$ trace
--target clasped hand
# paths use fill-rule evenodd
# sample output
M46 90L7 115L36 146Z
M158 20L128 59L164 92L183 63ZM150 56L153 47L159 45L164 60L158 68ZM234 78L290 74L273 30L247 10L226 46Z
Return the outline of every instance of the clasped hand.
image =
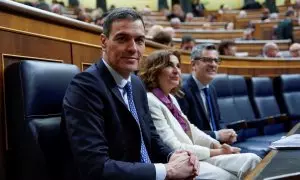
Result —
M169 162L164 166L166 166L167 174L167 179L193 179L197 176L199 175L199 161L197 157L189 151L181 150L182 151L177 151L173 153L169 160Z

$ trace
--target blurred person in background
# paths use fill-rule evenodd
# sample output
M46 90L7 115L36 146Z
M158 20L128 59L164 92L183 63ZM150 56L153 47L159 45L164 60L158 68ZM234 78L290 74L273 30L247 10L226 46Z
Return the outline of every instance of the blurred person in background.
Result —
M246 18L247 16L247 12L245 10L241 10L239 13L238 17L241 18Z
M105 18L108 14L108 12L104 13L103 13L101 17L97 17L94 22L95 22L95 25L102 26L103 26L103 25Z
M176 18L172 18L170 21L171 28L172 27L175 29L180 29L181 22L179 18L175 17Z
M289 49L289 54L290 52L291 57L298 58L300 57L300 44L299 43L295 43L291 45Z
M176 35L176 33L174 29L175 28L170 27L166 27L162 30L170 34L173 39Z
M184 35L182 38L181 46L180 47L182 50L191 51L195 45L195 41L193 37L189 35Z
M269 57L273 58L277 58L281 57L281 55L277 44L272 42L268 42L270 43L266 43L263 48L263 51L262 56L267 58Z
M49 4L46 3L45 0L39 0L35 6L36 8L41 9L47 11L51 11Z
M270 12L268 8L264 8L262 14L261 20L263 21L269 18L270 14Z
M204 4L199 1L201 0L193 0L192 3L192 11L195 17L204 17L205 9L205 8Z
M146 36L150 37L151 38L154 36L156 36L154 35L161 31L163 31L164 28L160 25L154 25L152 26L151 27L148 31Z
M236 46L234 41L232 40L224 40L219 44L218 49L219 55L231 56L235 56L236 52Z
M293 10L290 10L286 12L285 16L286 16L284 20L280 22L279 23L276 29L276 33L277 39L291 39L293 43L294 42L293 31L293 19L295 14Z
M194 17L193 13L190 12L186 14L186 17L185 22L192 22L192 21Z
M224 29L227 30L234 30L234 23L233 22L229 22L225 24Z
M153 36L152 40L154 40L152 41L168 46L170 46L171 48L172 44L172 38L170 34L164 31L161 31L157 33Z
M237 40L257 40L253 37L254 29L248 28L243 32L243 37L240 39Z
M167 19L170 21L172 18L176 18L176 17L180 19L181 22L184 22L185 20L185 14L180 5L181 4L174 4L172 8L172 10L171 14L167 15Z

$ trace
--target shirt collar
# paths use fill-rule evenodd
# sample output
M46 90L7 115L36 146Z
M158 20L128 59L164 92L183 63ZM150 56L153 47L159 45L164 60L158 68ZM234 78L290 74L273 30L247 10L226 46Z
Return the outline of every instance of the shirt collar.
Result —
M194 72L193 71L192 76L193 78L196 83L199 90L200 91L204 89L205 88L209 88L209 84L205 85L202 84L196 77Z
M107 60L102 59L104 63L105 67L106 66L113 77L115 81L119 88L124 88L127 83L130 82L131 82L131 77L130 75L128 79L123 78L117 71L116 71L105 61Z

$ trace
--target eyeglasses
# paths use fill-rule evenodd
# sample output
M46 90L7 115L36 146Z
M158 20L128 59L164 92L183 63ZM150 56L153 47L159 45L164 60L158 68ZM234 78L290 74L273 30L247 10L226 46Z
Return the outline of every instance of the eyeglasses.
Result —
M217 58L203 57L198 57L193 60L199 60L205 63L212 63L213 61L217 64L219 64L217 65L221 64L221 59Z
M295 53L299 51L300 51L300 49L293 49L295 50L291 50L289 51Z

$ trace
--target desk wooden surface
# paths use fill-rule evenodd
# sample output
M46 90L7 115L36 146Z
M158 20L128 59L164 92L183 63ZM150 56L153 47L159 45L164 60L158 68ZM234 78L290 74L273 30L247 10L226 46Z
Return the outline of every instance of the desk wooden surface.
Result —
M246 176L245 180L252 180L256 178L268 165L271 161L276 155L278 152L278 150L271 150L268 154L257 166L253 171ZM289 136L290 135L294 134L300 127L300 123L299 123L293 127L289 132L287 135Z

